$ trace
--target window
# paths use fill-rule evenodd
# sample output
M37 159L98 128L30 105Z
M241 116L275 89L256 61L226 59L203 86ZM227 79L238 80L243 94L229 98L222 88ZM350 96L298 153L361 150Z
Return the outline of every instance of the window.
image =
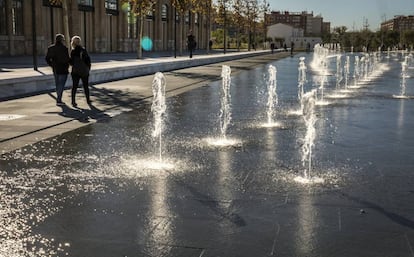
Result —
M0 0L0 35L6 35L7 33L7 27L6 5L6 0Z
M94 11L94 7L93 0L78 0L78 10L83 11L93 12Z
M118 0L105 0L105 5L106 13L112 15L117 15L119 14L118 5Z
M167 19L168 15L168 8L166 4L164 4L163 6L162 4L161 15L162 21L167 21L168 17Z
M62 3L61 0L43 0L43 5L49 7L57 7L61 8L62 7Z
M176 23L180 23L180 16L177 10L175 13L175 21Z
M154 14L152 10L150 10L147 12L146 19L151 20L154 18Z
M12 15L12 29L13 35L23 35L23 15L22 0L13 0L12 3L12 11L11 9Z
M128 28L128 38L135 38L137 33L137 25L136 27L137 23L138 25L136 17L131 10L131 6L128 4L127 14Z
M189 24L190 18L190 12L187 12L185 15L185 23L188 24Z

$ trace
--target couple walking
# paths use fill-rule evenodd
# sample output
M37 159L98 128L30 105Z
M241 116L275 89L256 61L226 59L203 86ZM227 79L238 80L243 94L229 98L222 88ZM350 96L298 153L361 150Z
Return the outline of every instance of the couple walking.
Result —
M65 37L61 34L57 34L55 38L55 43L50 46L49 47L45 58L48 65L52 67L55 80L57 99L56 105L61 106L65 105L62 101L62 97L65 85L69 72L69 65L72 65L72 69L71 73L73 84L71 94L72 106L77 108L76 99L76 92L81 79L88 105L92 104L91 103L89 89L89 73L91 65L91 60L85 48L81 44L81 38L77 36L72 37L71 44L71 52L69 57L68 48L64 45Z

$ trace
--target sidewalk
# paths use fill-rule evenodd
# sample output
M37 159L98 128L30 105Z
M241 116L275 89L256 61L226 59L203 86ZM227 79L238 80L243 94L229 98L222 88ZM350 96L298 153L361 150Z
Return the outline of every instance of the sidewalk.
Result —
M207 55L197 55L192 59L185 57L172 57L146 58L141 60L133 59L131 55L118 54L110 57L106 55L94 55L93 71L95 75L95 80L91 87L92 106L86 105L83 93L80 88L77 95L78 109L68 105L61 107L55 106L55 93L51 90L29 96L0 101L0 154L5 153L95 122L99 122L124 112L132 110L141 103L150 99L152 95L151 82L156 71L175 71L165 73L167 80L167 90L169 95L178 94L220 79L222 64L231 65L234 74L243 69L250 69L257 65L264 64L276 59L285 57L290 54L286 52L271 54L267 51L257 51L224 54L218 53ZM0 72L0 92L7 87L7 81L25 81L29 84L36 82L43 83L45 76L52 80L52 85L54 86L51 69L44 66L40 67L38 73L31 68L19 68L17 64L7 72ZM63 101L70 104L70 90L65 90ZM127 71L139 73L143 75L128 76ZM100 83L98 79L111 82Z
M12 69L28 68L33 69L33 56L2 56L0 60L0 68L5 70ZM99 63L106 62L110 60L115 61L134 61L138 60L136 52L130 52L126 53L122 52L114 52L112 53L90 53L91 58L93 61L93 63ZM154 58L160 59L161 58L174 58L174 51L150 52L143 51L143 60ZM45 56L40 54L37 59L38 67L46 67L48 66L45 61ZM217 50L211 50L208 54L213 55L218 55L223 54L222 48ZM205 50L197 50L194 54L194 56L198 56L207 55L207 51ZM184 57L188 57L188 53L184 51L181 57L177 51L177 58ZM227 53L234 53L238 51L232 50L228 50ZM246 52L245 50L240 52Z
M100 54L92 55L92 68L89 80L91 84L96 84L128 78L153 74L158 71L162 72L203 65L242 58L251 57L268 53L270 51L254 51L248 52L228 52L226 55L221 52L214 52L210 54L202 54L196 55L191 59L186 55L174 57L166 53L156 54L146 54L143 59L136 59L135 53L124 54L120 53L114 54ZM0 101L10 99L41 93L54 91L55 87L51 68L46 65L43 57L39 57L39 63L37 72L33 68L28 68L32 62L31 57L15 57L16 61L11 58L2 58L0 65L1 70L0 75ZM70 75L66 84L66 88L71 87L72 83Z

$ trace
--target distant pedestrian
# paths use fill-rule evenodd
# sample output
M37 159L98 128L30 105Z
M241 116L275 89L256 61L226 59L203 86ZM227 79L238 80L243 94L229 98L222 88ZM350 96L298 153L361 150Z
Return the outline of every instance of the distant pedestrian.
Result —
M311 44L308 42L306 46L306 51L308 54L311 50Z
M192 30L190 30L188 35L187 38L187 43L188 49L190 53L190 58L192 58L193 54L193 50L195 49L196 45L196 43L194 35L192 34Z
M213 41L211 40L209 40L209 50L212 50L213 45Z
M294 48L295 45L293 41L292 40L290 50L291 56L293 56Z
M55 43L49 46L47 52L45 59L48 65L52 67L55 81L56 92L57 94L57 99L56 104L59 106L63 106L62 97L64 89L65 84L67 80L68 75L69 63L70 59L68 49L64 44L65 40L64 35L60 34L56 34L55 39Z
M272 55L274 53L275 45L275 44L273 41L270 45Z
M73 83L71 94L72 107L77 107L76 100L76 94L80 79L82 83L84 91L88 105L91 104L89 88L89 74L91 66L91 60L85 48L81 44L81 38L78 36L73 36L71 42L72 49L70 57L70 63L72 66L72 70L71 74Z

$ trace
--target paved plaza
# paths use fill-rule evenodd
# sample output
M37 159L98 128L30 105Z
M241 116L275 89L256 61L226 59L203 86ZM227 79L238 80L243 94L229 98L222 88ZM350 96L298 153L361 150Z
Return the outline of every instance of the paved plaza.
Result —
M166 111L163 117L162 136L154 138L153 74L93 84L91 88L93 106L88 106L81 90L77 95L78 108L55 106L55 92L49 91L0 101L0 207L0 257L74 256L79 257L257 257L262 256L305 257L414 257L414 183L412 154L414 150L414 109L412 76L405 80L407 97L399 98L401 79L401 55L380 60L370 74L347 89L343 84L335 85L336 54L329 59L328 72L321 72L313 62L314 54L299 53L292 57L286 52L275 53L259 52L254 55L163 72L166 80ZM304 118L298 114L298 65L303 56L307 67L306 91L317 87L325 78L325 105L314 105L315 134L312 158L312 176L321 179L321 183L301 183L296 179L303 176L303 149L309 129ZM266 126L270 73L272 65L277 71L278 104L274 106L277 126ZM231 119L225 139L233 143L224 146L210 143L222 140L220 122L225 97L230 103ZM223 97L222 65L232 67L229 96ZM17 67L15 63L6 69L22 71L31 67ZM70 90L65 90L63 102L70 103ZM147 61L154 63L166 57L161 56ZM42 67L46 76L48 67Z

